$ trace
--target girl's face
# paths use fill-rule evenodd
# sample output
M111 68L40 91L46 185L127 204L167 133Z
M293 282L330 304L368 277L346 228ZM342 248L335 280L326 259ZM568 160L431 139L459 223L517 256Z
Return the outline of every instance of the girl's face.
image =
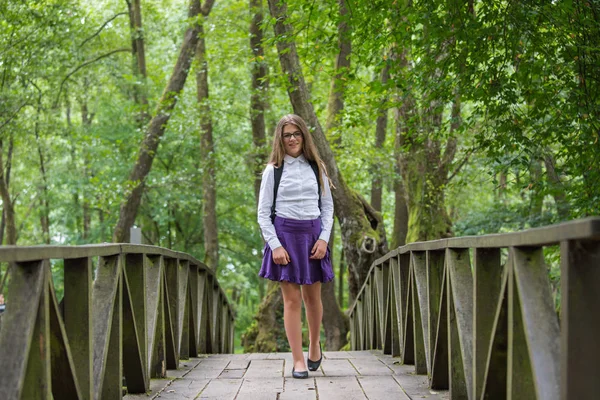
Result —
M283 131L282 136L285 152L289 155L293 157L297 157L303 153L303 134L297 126L292 124L288 124L283 127Z

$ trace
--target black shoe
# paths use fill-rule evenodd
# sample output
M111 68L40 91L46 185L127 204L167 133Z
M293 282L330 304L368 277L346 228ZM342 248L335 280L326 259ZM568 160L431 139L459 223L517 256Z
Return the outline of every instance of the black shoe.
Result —
M294 367L293 366L292 373L293 378L298 379L304 379L308 378L308 371L295 371Z
M320 351L321 355L318 361L313 361L308 358L307 359L308 370L311 371L317 371L320 366L323 358L322 351L321 343L319 342Z

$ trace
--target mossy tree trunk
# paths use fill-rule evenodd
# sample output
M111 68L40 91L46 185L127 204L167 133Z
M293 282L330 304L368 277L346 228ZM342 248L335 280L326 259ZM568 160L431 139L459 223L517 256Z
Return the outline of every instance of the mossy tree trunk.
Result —
M242 337L242 342L245 352L252 353L284 352L289 350L283 322L283 317L282 296L279 283L275 282L269 281L267 288L267 292L260 305L253 324L245 332Z

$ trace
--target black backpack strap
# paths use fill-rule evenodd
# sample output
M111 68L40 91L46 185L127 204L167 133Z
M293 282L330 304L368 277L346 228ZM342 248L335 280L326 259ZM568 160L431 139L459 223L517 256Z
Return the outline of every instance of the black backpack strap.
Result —
M309 161L311 167L315 175L317 181L318 191L318 205L320 211L321 209L321 186L319 176L319 169L317 163L314 161Z
M275 167L274 165L274 187L273 200L271 208L271 215L270 213L271 220L274 224L275 214L276 201L278 190L278 189L281 179L284 165L284 161L283 160L280 167Z

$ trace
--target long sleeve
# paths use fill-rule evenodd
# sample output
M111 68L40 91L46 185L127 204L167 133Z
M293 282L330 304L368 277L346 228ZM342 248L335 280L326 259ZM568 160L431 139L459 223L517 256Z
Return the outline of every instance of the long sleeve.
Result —
M275 228L270 218L271 208L273 201L274 179L274 165L268 164L263 173L259 194L258 209L258 222L264 239L272 250L282 246L276 234Z
M321 195L321 225L322 229L319 238L323 240L328 243L330 237L333 224L334 212L334 207L332 195L331 190L329 186L329 181L325 174L323 174L322 177L324 184L324 189Z

